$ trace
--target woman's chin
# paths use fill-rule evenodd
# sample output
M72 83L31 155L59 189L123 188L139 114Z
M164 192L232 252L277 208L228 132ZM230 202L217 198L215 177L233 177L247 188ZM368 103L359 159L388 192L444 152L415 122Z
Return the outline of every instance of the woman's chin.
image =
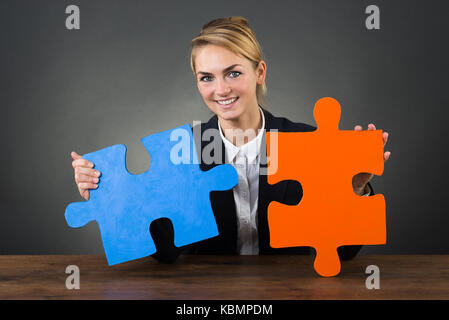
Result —
M228 110L218 110L217 116L220 118L222 118L224 120L230 121L237 120L240 116L240 112L237 112L239 111L234 109L230 109Z

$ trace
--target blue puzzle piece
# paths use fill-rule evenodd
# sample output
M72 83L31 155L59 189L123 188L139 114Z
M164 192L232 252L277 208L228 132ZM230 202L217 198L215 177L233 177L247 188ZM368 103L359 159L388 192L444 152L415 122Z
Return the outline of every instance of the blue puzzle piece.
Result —
M231 189L238 183L238 176L234 168L228 164L217 166L208 171L202 171L199 166L196 149L190 124L140 139L150 154L150 167L147 172L137 175L130 174L126 168L126 146L116 145L82 156L93 163L102 174L98 189L90 191L90 200L83 202L72 203L67 206L65 214L66 220L70 226L76 228L81 227L94 220L98 223L108 263L112 265L148 256L155 253L156 249L148 228L153 220L164 217L171 220L174 230L174 244L179 247L219 235L210 200L210 191L219 191ZM176 164L179 154L185 159L184 163ZM181 137L182 145L177 137Z

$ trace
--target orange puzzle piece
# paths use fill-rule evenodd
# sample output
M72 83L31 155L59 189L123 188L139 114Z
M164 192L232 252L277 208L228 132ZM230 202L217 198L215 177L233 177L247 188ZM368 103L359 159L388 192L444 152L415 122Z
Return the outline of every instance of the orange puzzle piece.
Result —
M302 185L303 196L299 204L294 206L271 202L268 208L268 221L270 233L270 245L274 248L301 246L315 247L316 253L314 267L317 273L325 277L338 275L341 268L337 248L344 245L369 245L386 243L386 211L384 195L379 194L368 197L359 196L353 192L352 182L353 176L361 172L366 172L381 176L384 166L382 130L356 132L352 130L344 131L338 129L341 111L340 104L334 98L322 98L315 104L314 115L318 130L311 132L289 132L267 133L267 152L270 162L274 161L270 155L270 134L278 134L277 171L273 174L268 173L268 183L275 184L284 180L296 180Z

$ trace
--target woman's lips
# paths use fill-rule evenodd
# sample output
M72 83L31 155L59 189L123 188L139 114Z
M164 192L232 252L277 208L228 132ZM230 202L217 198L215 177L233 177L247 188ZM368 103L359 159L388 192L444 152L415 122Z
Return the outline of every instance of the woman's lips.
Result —
M221 104L216 101L215 101L217 105L223 109L229 109L233 107L236 103L238 101L239 97L236 97L235 101L229 104L225 105ZM228 98L227 100L229 100Z

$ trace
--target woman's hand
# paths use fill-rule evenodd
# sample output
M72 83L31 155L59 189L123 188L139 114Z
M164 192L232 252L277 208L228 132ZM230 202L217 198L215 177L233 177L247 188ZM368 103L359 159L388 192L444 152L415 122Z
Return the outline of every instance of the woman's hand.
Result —
M79 192L84 199L89 200L89 189L96 189L98 186L99 178L101 174L98 170L93 169L94 165L92 162L82 158L82 156L73 151L71 155L73 159L72 165L74 169L75 181L77 185Z
M353 177L353 182L352 180L354 192L359 195L361 195L365 194L369 192L369 189L367 185L369 181L373 178L373 174L367 173L359 173ZM383 138L384 148L386 144L388 139L388 134L387 132L383 132ZM391 154L391 152L387 151L385 152L384 153L384 162L388 160ZM355 131L361 131L363 130L362 126L358 125L357 124L354 128ZM376 130L376 128L374 124L369 124L368 126L368 130Z

